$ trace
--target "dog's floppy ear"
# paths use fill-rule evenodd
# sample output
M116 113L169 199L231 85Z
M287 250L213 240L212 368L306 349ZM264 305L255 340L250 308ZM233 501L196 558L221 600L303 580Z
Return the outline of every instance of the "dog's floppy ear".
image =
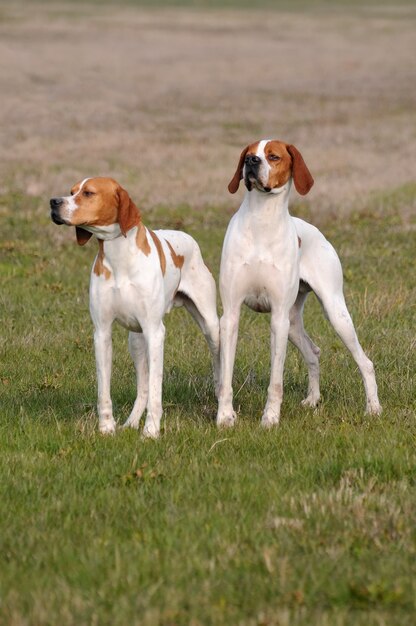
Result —
M240 156L236 171L228 186L228 189L231 194L234 194L238 190L240 181L243 176L243 172L244 162L249 146L247 146L242 152Z
M127 191L120 186L117 192L118 198L118 220L122 234L125 236L128 231L129 230L138 224L140 217L140 211L131 199Z
M92 233L91 233L80 227L76 226L76 237L78 245L82 246L86 244L92 236Z
M302 195L306 195L310 190L314 184L314 180L310 172L305 163L301 154L294 145L287 145L287 150L292 158L292 175L296 190Z

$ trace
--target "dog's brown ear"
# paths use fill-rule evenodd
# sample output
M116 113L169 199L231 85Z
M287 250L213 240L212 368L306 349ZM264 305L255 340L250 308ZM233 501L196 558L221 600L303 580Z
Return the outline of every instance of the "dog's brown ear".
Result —
M125 236L128 231L139 223L140 219L140 211L131 199L127 191L120 186L117 193L118 195L118 220L122 234Z
M296 190L302 195L306 195L310 190L314 184L314 180L310 172L305 163L301 154L294 145L287 145L287 149L292 158L292 174Z
M76 226L76 237L78 245L82 246L86 244L92 236L92 233L91 233L80 227Z
M238 190L240 181L243 176L243 172L244 162L249 146L247 146L242 152L240 156L236 171L228 186L228 189L231 194L234 194Z

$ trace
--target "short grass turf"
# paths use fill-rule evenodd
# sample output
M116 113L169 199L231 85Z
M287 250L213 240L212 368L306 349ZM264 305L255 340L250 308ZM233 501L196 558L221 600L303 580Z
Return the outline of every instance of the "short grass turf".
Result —
M244 311L241 322L234 386L238 420L235 430L217 431L214 420L216 409L207 347L187 313L177 309L166 320L167 330L164 387L164 430L159 441L144 441L136 431L120 432L109 438L97 434L94 357L88 307L89 270L96 246L76 247L72 231L49 223L46 199L10 195L1 197L2 230L0 268L2 286L0 468L0 624L46 626L92 624L161 626L284 625L414 624L416 605L415 380L415 186L407 185L390 193L367 198L350 219L327 218L321 227L340 252L344 267L346 297L363 346L374 361L384 411L381 417L365 417L363 387L355 364L322 315L319 305L311 296L304 311L307 329L322 351L322 403L316 412L299 406L306 392L306 369L295 349L289 348L285 371L285 394L280 428L265 433L259 426L269 375L269 316ZM159 207L146 217L150 226L179 226L198 238L207 262L217 277L222 239L230 215L218 206L197 214L188 207L167 210ZM126 345L126 332L115 327L113 397L117 421L125 421L134 400L134 376ZM307 206L298 206L297 213L307 217Z

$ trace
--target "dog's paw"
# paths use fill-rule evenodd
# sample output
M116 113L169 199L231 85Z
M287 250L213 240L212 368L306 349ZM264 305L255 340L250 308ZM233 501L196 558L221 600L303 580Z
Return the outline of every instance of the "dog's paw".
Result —
M319 403L320 399L320 395L313 394L309 394L306 398L301 401L301 405L307 407L316 408Z
M235 425L236 419L236 413L233 411L229 412L218 413L217 417L216 422L218 428L231 428Z
M366 414L369 415L374 415L376 416L381 414L382 412L382 408L378 400L374 401L372 401L367 403L366 408Z
M112 420L108 419L99 423L99 431L101 434L108 435L114 435L116 430L116 423L113 418Z
M152 421L146 421L142 434L143 438L150 439L156 439L159 437L160 433L160 428Z
M280 419L279 415L267 413L264 413L262 417L261 422L261 426L266 429L270 429L279 425L279 421Z

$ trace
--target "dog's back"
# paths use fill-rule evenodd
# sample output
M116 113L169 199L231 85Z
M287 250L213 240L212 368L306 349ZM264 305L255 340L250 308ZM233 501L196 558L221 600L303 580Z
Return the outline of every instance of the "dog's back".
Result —
M303 282L308 284L311 289L317 293L322 282L331 285L342 285L343 280L341 264L337 253L332 245L325 237L320 230L311 224L297 217L293 217L293 219L300 242L300 278Z

